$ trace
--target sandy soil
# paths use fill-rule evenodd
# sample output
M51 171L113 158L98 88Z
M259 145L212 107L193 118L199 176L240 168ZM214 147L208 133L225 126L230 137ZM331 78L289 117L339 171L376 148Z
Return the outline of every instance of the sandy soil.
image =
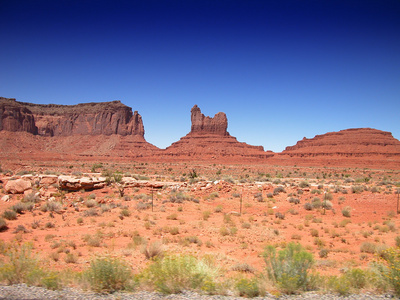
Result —
M348 267L365 267L376 258L375 254L361 251L366 243L372 243L377 250L395 245L395 239L399 234L400 219L396 213L398 196L395 192L400 181L400 172L388 170L267 166L263 165L180 163L109 162L98 163L75 161L44 161L33 163L14 160L2 163L3 174L0 197L5 196L4 187L11 174L35 173L70 174L81 176L94 170L98 172L118 172L150 181L176 182L161 189L145 187L126 187L122 198L115 183L99 190L69 192L57 190L53 185L43 185L33 189L41 192L41 200L36 203L33 210L19 214L16 220L7 220L8 229L0 233L1 240L8 242L32 242L35 250L50 268L84 270L93 256L108 253L123 257L138 271L149 262L140 249L160 241L165 252L176 253L191 253L197 256L211 255L220 266L228 270L240 263L246 263L259 271L266 267L261 254L266 245L283 246L290 241L299 242L315 255L318 272L329 274L335 274ZM326 196L332 204L332 209L315 208L306 211L305 202L311 202L316 196L323 202ZM13 195L8 202L0 201L0 214L24 199L24 195ZM43 207L51 195L54 201L63 203L59 212L44 211ZM341 211L346 207L350 207L350 217L345 217ZM359 186L366 191L352 193L353 186ZM151 204L153 195L153 208L139 209L145 203ZM320 257L321 249L328 250L327 257ZM300 204L290 203L289 198L299 199ZM283 187L284 192L276 193L278 187ZM199 177L191 179L194 170ZM283 219L277 218L276 213L284 215Z

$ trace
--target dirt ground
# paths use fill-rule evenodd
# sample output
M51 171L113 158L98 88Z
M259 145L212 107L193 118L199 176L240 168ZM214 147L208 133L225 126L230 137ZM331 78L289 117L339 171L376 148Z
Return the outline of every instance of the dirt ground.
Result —
M123 197L115 182L103 188L89 191L82 190L70 192L58 189L56 184L34 186L33 191L41 193L33 208L18 215L16 220L6 220L9 229L0 232L1 241L22 243L31 242L44 263L54 269L82 270L87 267L92 257L106 253L123 257L138 271L149 263L142 249L154 247L170 253L191 253L197 256L210 256L223 268L229 270L244 262L258 271L266 267L261 253L267 245L274 245L278 248L291 241L300 243L315 255L317 271L326 274L336 274L350 267L365 267L376 258L381 250L395 245L399 232L400 223L397 211L400 171L374 169L273 166L242 164L184 163L172 163L69 161L2 161L1 189L0 198L6 195L4 188L7 181L23 174L67 174L81 177L93 172L138 178L144 182L166 182L163 188L152 188L145 185L133 187L125 186ZM16 194L8 201L0 201L0 214L18 203L27 201L23 194ZM44 208L48 201L61 203L60 208L50 211Z

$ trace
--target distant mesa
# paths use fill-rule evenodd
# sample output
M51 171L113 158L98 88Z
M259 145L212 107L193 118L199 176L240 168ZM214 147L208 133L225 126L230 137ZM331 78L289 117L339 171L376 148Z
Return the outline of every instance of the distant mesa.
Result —
M89 103L74 105L60 105L50 104L46 105L18 102L14 99L0 97L0 130L17 131L24 131L42 136L60 136L83 135L107 135L118 134L123 136L130 135L135 135L144 137L144 129L141 117L136 110L132 115L132 109L118 101L95 103Z
M400 155L400 141L394 138L390 132L369 128L355 128L353 129L348 129L335 132L331 132L321 135L317 135L313 138L309 139L305 138L299 141L293 146L286 147L282 154L287 154L292 156L296 155L307 156L316 156L333 155L349 157L353 157L369 155L383 155L387 156L396 155L394 156Z
M296 143L296 145L287 147L284 151L274 157L275 164L307 165L308 166L332 166L355 167L390 168L400 169L400 141L394 138L390 132L369 128L354 128L318 135L310 139L304 138Z
M165 149L160 149L144 140L144 128L142 118L138 112L118 101L72 105L38 104L19 102L12 98L0 98L0 159L19 159L24 158L42 160L89 159L96 160L101 158L118 159L140 159L150 161L212 161L228 163L245 162L253 162L278 165L364 167L400 169L400 141L394 138L390 132L367 128L349 129L317 135L313 138L304 138L280 153L266 152L262 146L253 146L239 141L228 133L228 121L225 113L219 112L213 117L205 116L196 104L191 110L191 127L189 133Z

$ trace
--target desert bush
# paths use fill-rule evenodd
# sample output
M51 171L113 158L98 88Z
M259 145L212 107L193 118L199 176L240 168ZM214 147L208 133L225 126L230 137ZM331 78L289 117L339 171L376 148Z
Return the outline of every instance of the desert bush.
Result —
M21 232L23 233L27 233L29 232L26 228L25 226L20 224L21 225L16 226L18 227L13 231L13 233L17 233Z
M151 203L146 203L141 201L137 203L136 208L138 210L145 210L150 208L151 207Z
M234 271L244 273L249 273L254 274L256 271L256 269L247 263L237 263L231 267L231 270Z
M343 208L342 210L342 214L345 218L346 217L350 218L351 216L351 207L349 206L347 206Z
M132 276L130 268L125 262L117 258L108 256L104 257L97 258L90 262L90 266L83 274L83 278L89 285L90 289L96 292L107 293L111 293L117 291L126 290L133 285L131 285Z
M39 263L38 259L34 257L31 251L33 247L29 244L18 245L14 244L10 244L6 248L4 252L5 257L5 261L1 264L0 269L0 279L5 281L9 284L16 284L21 283L34 284L39 280L42 273Z
M95 216L99 216L99 213L97 209L93 207L92 207L88 209L83 212L83 216L85 217L89 217L89 216L93 217Z
M381 252L382 261L385 267L381 271L386 279L389 283L393 289L396 296L400 296L400 248L389 248Z
M216 284L215 280L218 276L219 270L204 260L201 260L189 255L175 255L165 257L162 259L158 259L152 264L147 267L142 273L140 278L140 282L153 288L165 294L176 294L186 290L199 290L208 293L213 293L216 288Z
M94 198L89 198L89 199L85 201L84 205L88 208L91 208L97 206L98 204L96 200L94 200L95 196ZM95 194L90 194L93 195Z
M322 208L326 208L324 209L330 210L334 207L333 206L332 202L328 200L324 200L322 203Z
M202 244L202 242L200 238L196 236L188 236L186 237L182 240L183 245L184 244L192 244L190 243L197 244L199 246L203 245Z
M15 211L11 210L6 210L2 215L4 219L9 220L16 220L17 218L17 213Z
M312 204L312 207L316 209L320 208L322 205L321 199L318 197L314 197L311 204Z
M258 281L258 279L254 277L252 278L242 278L238 280L235 284L235 288L236 288L238 292L240 297L246 297L250 298L257 297L260 295L260 289Z
M345 296L349 294L351 286L349 281L343 276L337 277L339 276L330 276L328 280L328 289L329 289L334 292L339 294L341 296Z
M23 212L27 210L27 206L23 202L19 202L15 204L10 208L18 214L22 214Z
M0 217L0 232L2 232L8 229L7 222L3 219L5 218Z
M364 187L360 185L355 185L351 186L351 192L353 193L357 193L357 194L362 192L364 191Z
M304 204L304 209L309 211L313 209L313 205L311 203L307 202Z
M222 205L218 205L215 209L214 211L217 213L219 213L223 211L223 206Z
M285 193L285 191L284 187L280 186L276 187L273 191L273 195L278 195L280 193Z
M234 192L233 194L232 192L232 197L235 198L240 198L241 194L236 192Z
M300 203L300 200L298 198L290 197L288 200L289 203L298 204Z
M146 244L148 243L142 243L141 251L142 255L143 253L147 259L149 259L162 258L164 254L164 248L161 242L157 241L152 243L149 245Z
M310 187L310 184L306 181L302 181L299 183L299 187L301 188L305 188Z
M122 209L120 212L120 216L127 217L128 217L132 214L131 213L128 209Z
M321 249L320 249L319 253L319 257L322 258L327 258L329 253L329 250L324 248L323 248Z
M42 204L41 210L44 212L57 212L61 211L62 207L62 203L54 201L47 201L43 206Z
M276 212L275 215L275 217L282 220L285 219L285 215L279 212Z
M245 222L242 224L242 228L246 229L250 229L251 228L251 224L247 222Z
M101 239L99 235L95 235L93 236L89 234L85 234L82 239L86 242L88 246L95 247L100 247L101 245Z
M375 253L377 249L377 244L369 242L363 242L360 247L360 250L361 252L375 254Z
M76 255L72 253L67 253L64 259L65 262L69 264L74 264L78 262L78 259Z
M24 202L29 202L36 203L40 202L41 199L40 198L38 193L32 192L31 193L24 195Z
M211 215L211 212L209 211L204 211L202 212L203 220L207 221Z
M314 263L314 260L312 254L306 251L300 244L292 243L288 243L286 247L277 253L275 247L269 246L266 248L263 254L266 265L268 275L271 280L273 280L284 293L292 294L300 290L308 290L311 282L309 272Z
M260 192L256 194L255 193L254 198L259 202L264 202L264 199L261 192Z

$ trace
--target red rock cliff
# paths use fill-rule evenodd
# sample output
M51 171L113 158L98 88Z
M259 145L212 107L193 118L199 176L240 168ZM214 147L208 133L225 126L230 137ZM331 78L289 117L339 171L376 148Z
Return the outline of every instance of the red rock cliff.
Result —
M34 117L31 111L25 107L25 106L11 98L6 98L0 97L0 131L5 130L14 132L19 131L25 131L33 134L37 134L38 129L35 125Z
M1 98L1 111L2 126L0 129L12 131L26 131L43 136L59 136L82 135L109 135L116 134L125 136L128 135L136 135L144 137L144 129L141 117L136 110L132 115L132 109L118 101L95 103L89 103L74 105L56 105L52 104L46 105L26 103L8 99Z
M199 134L215 134L225 136L229 136L227 129L228 124L226 114L222 112L217 113L213 118L206 116L202 114L200 108L195 104L191 110L191 120L192 124L190 133Z

